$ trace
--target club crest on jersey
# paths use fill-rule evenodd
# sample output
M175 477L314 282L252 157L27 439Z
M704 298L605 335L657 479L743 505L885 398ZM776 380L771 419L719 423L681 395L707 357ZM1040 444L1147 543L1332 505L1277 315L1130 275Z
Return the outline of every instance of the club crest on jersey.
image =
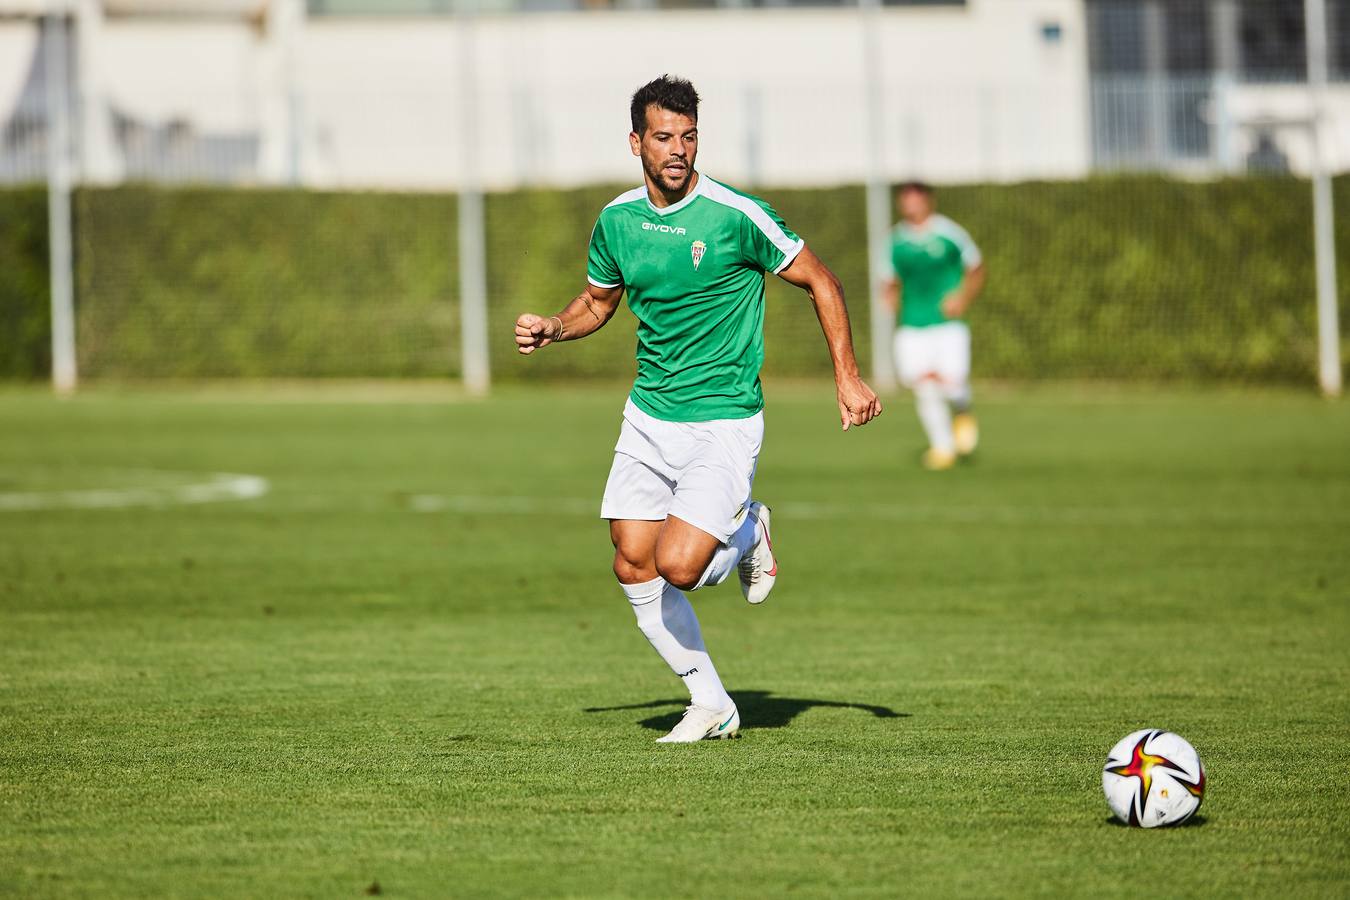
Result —
M706 251L706 244L701 241L694 241L691 246L691 254L694 268L696 272Z

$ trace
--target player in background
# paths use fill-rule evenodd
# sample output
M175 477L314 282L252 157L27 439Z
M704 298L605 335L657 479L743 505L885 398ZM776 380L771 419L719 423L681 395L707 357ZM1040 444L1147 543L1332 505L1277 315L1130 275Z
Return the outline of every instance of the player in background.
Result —
M842 429L863 425L881 412L880 401L859 375L841 283L764 201L733 190L696 170L698 95L687 80L663 76L640 88L632 97L630 149L641 161L645 184L615 198L601 212L591 234L585 289L555 315L520 314L514 329L519 352L528 355L556 342L578 340L598 330L614 315L625 292L637 321L637 377L628 399L601 508L615 548L613 569L648 641L688 688L691 700L681 721L659 742L682 743L736 735L741 719L708 654L696 615L684 592L720 583L736 570L747 601L758 604L767 597L779 573L770 538L770 509L750 496L764 428L760 369L762 365L765 273L771 272L806 291L814 304L833 361Z
M932 470L950 469L958 457L974 453L978 440L978 426L971 410L970 365L970 332L964 318L985 285L986 271L979 249L964 228L937 212L932 187L919 181L902 184L896 198L901 220L892 231L892 262L896 277L887 286L886 299L897 318L894 352L900 382L914 392L918 415L930 444L922 459L924 466Z

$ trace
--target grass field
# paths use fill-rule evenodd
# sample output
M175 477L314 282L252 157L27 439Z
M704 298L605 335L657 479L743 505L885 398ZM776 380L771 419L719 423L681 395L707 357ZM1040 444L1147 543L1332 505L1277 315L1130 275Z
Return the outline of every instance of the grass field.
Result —
M767 439L756 494L772 504L782 575L767 605L750 609L731 584L695 596L709 647L744 715L742 740L677 747L651 743L682 709L682 687L647 646L610 574L607 531L594 517L622 404L623 386L506 392L488 403L441 400L435 391L391 388L347 402L339 392L92 393L64 403L27 390L0 391L0 505L0 615L0 895L361 896L503 896L1350 895L1350 408L1300 394L1073 387L983 391L984 448L975 464L936 476L917 469L918 426L899 397L875 426L840 435L828 388L770 384ZM1180 830L1138 831L1110 824L1098 775L1108 747L1145 725L1176 729L1198 747L1211 777L1200 819ZM272 489L260 499L185 504L214 472L264 476ZM33 509L33 496L98 488L137 493L63 494L51 503L103 502L105 509Z

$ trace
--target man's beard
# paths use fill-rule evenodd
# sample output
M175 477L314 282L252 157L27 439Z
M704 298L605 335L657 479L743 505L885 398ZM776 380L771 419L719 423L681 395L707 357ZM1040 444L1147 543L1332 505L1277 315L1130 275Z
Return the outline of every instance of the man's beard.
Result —
M649 178L665 193L675 193L680 191L688 184L693 172L692 164L685 160L685 170L682 178L677 182L673 183L665 173L663 167L672 160L668 159L660 163L649 163L644 159L644 168Z

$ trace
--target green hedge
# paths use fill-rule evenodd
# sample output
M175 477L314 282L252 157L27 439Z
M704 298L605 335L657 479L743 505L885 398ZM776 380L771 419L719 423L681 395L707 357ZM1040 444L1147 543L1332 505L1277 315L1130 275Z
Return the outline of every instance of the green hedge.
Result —
M78 354L81 371L91 377L429 376L457 370L459 333L453 233L454 196L397 194L156 188L138 187L81 191L76 197Z
M80 190L75 201L80 369L88 377L443 376L457 373L459 340L454 196L131 187ZM1309 188L1294 179L1247 179L1195 183L1147 176L1084 181L953 187L940 191L941 208L971 231L989 261L990 284L973 315L976 373L994 377L1169 377L1308 382L1314 370L1315 340ZM624 376L633 372L633 319L625 310L595 338L526 360L514 357L509 324L523 308L549 313L582 288L586 240L597 211L622 185L565 191L525 191L488 197L489 294L494 372L501 380ZM0 324L0 375L40 378L47 366L45 199L40 190L0 191ZM841 276L853 308L856 344L868 356L862 189L764 190L787 220ZM828 372L828 359L808 300L771 277L766 322L769 374L814 375ZM1343 319L1350 328L1350 227L1338 232ZM1350 209L1350 178L1337 181L1338 210Z
M1312 266L1310 191L1306 183L1292 179L1246 179L1195 183L1151 177L1125 177L1084 181L952 187L940 191L941 209L968 227L982 247L992 276L973 317L976 373L994 377L1144 377L1307 382L1315 370L1315 319ZM525 192L494 197L488 206L493 334L505 336L517 309L546 310L581 288L586 240L596 211L622 188L611 187L559 192ZM864 363L870 354L862 188L765 191L785 218L839 275L851 300L856 344ZM828 372L829 362L812 310L802 294L771 277L766 318L767 374L812 375ZM593 339L516 364L497 358L497 377L538 379L568 375L630 374L632 370L632 318L625 312ZM1337 235L1342 309L1350 303L1350 228L1342 227ZM1337 182L1338 209L1350 209L1350 178Z
M1310 188L1294 179L1251 179L1190 183L1154 178L1121 178L1073 184L1061 183L951 189L942 193L943 208L972 231L985 249L990 269L990 286L972 320L978 344L977 369L987 374L1025 377L1071 374L1308 381L1315 370L1316 338ZM1340 269L1350 277L1350 231L1343 227L1339 236ZM1340 209L1350 208L1350 179L1338 184ZM1350 280L1341 279L1341 307L1350 297Z
M0 378L34 379L44 377L50 370L49 274L46 193L42 188L28 188L0 192Z

